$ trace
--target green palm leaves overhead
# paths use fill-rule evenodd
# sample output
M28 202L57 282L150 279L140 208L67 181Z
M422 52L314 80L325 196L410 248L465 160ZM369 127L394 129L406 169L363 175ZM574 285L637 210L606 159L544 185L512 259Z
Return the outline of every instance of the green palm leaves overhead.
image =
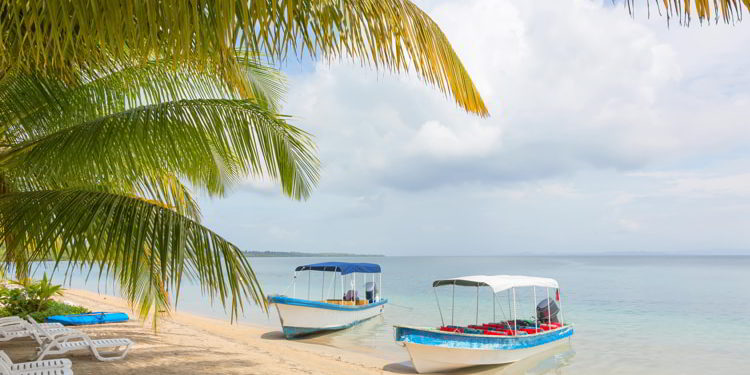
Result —
M184 182L213 195L222 195L226 188L248 176L268 176L278 181L284 193L297 200L308 197L318 178L318 161L314 145L307 133L289 124L286 117L276 113L284 84L278 72L238 56L248 91L244 93L227 84L218 76L185 68L176 71L170 68L172 60L154 60L68 82L45 76L7 73L0 82L0 177L4 190L0 197L0 233L7 261L22 265L33 259L69 260L69 267L96 264L100 272L117 280L125 295L140 309L143 318L152 311L169 311L171 299L178 293L183 277L201 284L204 292L228 306L235 318L246 300L265 305L263 294L247 259L238 248L200 224L200 212Z
M71 79L82 73L117 69L113 62L146 60L154 56L171 56L176 66L188 66L200 70L218 69L225 80L240 90L246 89L240 65L234 55L235 48L262 54L272 61L306 53L327 58L354 57L365 63L395 71L413 70L426 81L454 97L457 103L468 111L487 116L487 110L471 79L442 31L425 13L408 0L265 0L259 1L213 0L156 1L106 0L26 1L12 0L0 4L0 70L12 68L27 72L41 72Z
M452 96L463 109L486 117L488 112L470 77L443 33L426 14L408 0L190 0L180 1L82 0L42 1L13 0L0 2L0 245L7 265L16 263L18 276L24 276L30 261L51 258L70 267L92 266L89 270L114 279L143 316L169 310L183 279L199 282L204 292L224 303L236 318L246 300L266 306L260 286L249 264L238 248L200 224L200 210L190 192L195 189L218 197L243 178L266 176L278 181L284 194L295 199L307 198L318 181L319 161L309 134L289 124L287 117L278 113L285 86L282 75L263 65L302 55L329 59L352 58L379 69L416 72L425 82Z

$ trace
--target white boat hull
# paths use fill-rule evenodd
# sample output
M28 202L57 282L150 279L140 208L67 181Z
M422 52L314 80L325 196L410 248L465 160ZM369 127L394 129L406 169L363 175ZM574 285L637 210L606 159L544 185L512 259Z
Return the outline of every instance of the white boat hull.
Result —
M472 366L512 363L570 342L570 337L534 347L511 350L497 350L453 348L405 342L404 344L410 356L415 369L419 373L425 373L449 371Z
M570 337L575 333L572 324L561 328L534 334L511 336L503 336L479 334L468 334L442 331L433 328L401 326L395 326L394 339L406 347L415 368L419 373L439 372L480 365L497 365L515 362L570 342Z
M322 331L344 329L381 314L388 300L383 300L367 305L353 306L335 305L313 301L298 300L289 298L277 298L271 300L278 312L284 335L288 338L292 338L311 333Z

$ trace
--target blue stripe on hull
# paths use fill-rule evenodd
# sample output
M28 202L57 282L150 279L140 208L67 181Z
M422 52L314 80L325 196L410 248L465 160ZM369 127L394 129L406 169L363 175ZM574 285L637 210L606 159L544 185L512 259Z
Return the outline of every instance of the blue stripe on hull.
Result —
M396 333L395 334L397 342L410 342L419 344L454 348L471 349L498 350L510 350L530 348L542 345L569 337L573 335L574 331L573 326L567 326L561 329L540 334L525 336L500 336L455 334L442 332L429 329L424 329L396 326Z
M268 299L269 304L273 304L273 303L297 306L311 307L331 310L346 311L354 311L370 309L387 303L389 299L381 299L380 301L371 303L366 305L341 305L333 304L317 301L299 299L283 296L269 296Z
M318 332L331 331L339 330L349 328L353 326L369 319L373 318L377 315L365 319L359 320L345 325L333 327L321 328L295 327L282 326L283 334L287 339L291 339L310 334Z

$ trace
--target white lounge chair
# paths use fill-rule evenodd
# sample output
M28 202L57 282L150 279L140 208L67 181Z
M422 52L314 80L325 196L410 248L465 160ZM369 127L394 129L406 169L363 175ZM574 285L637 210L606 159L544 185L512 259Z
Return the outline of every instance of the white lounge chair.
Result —
M84 333L77 330L70 332L63 333L49 332L50 330L42 328L34 321L29 321L36 328L32 333L40 344L39 353L35 360L39 361L49 355L59 355L67 353L71 351L88 349L99 361L111 361L125 358L129 350L133 343L130 339L123 338L109 339L100 339L94 340ZM111 348L111 350L101 351L104 348Z
M72 365L71 361L65 358L30 362L25 362L13 363L4 351L0 351L0 363L5 364L5 370L0 372L9 372L13 374L22 373L26 374L28 373L45 374L47 370L66 369L70 369Z
M17 338L28 337L32 337L31 331L35 328L27 321L16 316L14 317L1 318L0 323L0 342L7 341ZM41 323L39 326L52 332L59 333L66 332L71 330L58 323Z
M18 316L12 316L0 318L0 328L5 327L11 327L15 325L28 323L26 322L28 321ZM63 327L63 325L59 323L41 323L40 325L47 328L52 328Z
M73 371L70 367L62 368L45 368L29 370L14 370L6 364L4 362L0 362L0 374L3 375L73 375Z

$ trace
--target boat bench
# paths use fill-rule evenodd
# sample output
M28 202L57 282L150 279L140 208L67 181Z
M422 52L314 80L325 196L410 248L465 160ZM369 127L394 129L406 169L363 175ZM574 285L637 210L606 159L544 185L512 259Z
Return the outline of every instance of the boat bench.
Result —
M472 328L473 326L464 327L454 326L441 326L438 330L445 332L459 333L472 334L479 334L501 336L519 336L528 334L533 333L544 332L540 329L538 332L532 329L507 330L493 329L478 329Z

